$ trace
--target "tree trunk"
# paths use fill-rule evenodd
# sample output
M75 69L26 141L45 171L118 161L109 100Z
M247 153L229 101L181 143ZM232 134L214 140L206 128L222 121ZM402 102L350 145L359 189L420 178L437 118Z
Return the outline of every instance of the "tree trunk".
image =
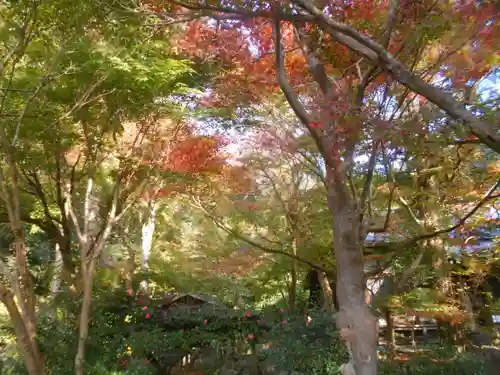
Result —
M23 223L21 219L21 213L19 179L15 156L7 140L4 130L2 128L0 139L8 152L6 160L8 167L8 178L0 169L0 187L1 197L7 210L10 227L15 237L15 268L10 275L14 295L8 290L2 287L0 291L2 301L6 306L15 329L17 341L30 374L43 374L43 365L40 358L40 354L36 340L36 302L31 274L28 266L27 253ZM19 308L14 301L15 295ZM18 333L22 337L17 337Z
M339 311L337 315L337 325L350 352L352 364L356 375L377 375L377 338L376 319L365 303L365 286L364 263L360 233L360 215L343 181L339 180L339 174L329 168L327 172L328 196L328 202L333 221L333 240L337 271L337 297L339 304Z
M84 375L85 349L88 336L90 316L91 301L92 297L93 275L96 260L92 259L88 263L82 260L83 271L82 269L83 295L83 299L80 313L79 330L79 338L77 352L75 359L75 375Z
M330 313L335 313L336 309L334 302L333 292L328 281L327 276L324 272L319 272L318 270L317 275L318 281L321 287L323 304L322 305L324 310Z
M394 351L395 347L396 347L394 331L394 319L390 308L384 308L385 317L386 323L386 327L385 338L387 345L391 352Z
M153 240L154 233L156 224L156 217L159 206L158 202L152 201L149 206L148 215L146 222L142 225L142 255L141 264L144 269L148 269L149 265L148 264L151 252Z
M149 203L147 213L148 216L142 226L142 239L141 248L142 252L141 257L141 266L143 270L149 270L149 260L151 252L156 224L156 217L159 206L157 201L154 200ZM148 280L142 280L140 284L142 289L144 293L148 293Z
M5 306L9 314L9 316L13 325L16 338L17 346L25 364L29 375L43 375L44 372L38 345L34 337L29 333L22 316L14 300L12 293L0 286L0 299Z
M64 282L70 283L75 275L75 267L73 262L72 245L71 240L64 240L63 244L59 243L59 250L61 257L61 281Z
M297 262L294 258L291 261L291 267L290 271L291 277L291 282L289 290L289 301L288 305L291 312L296 311L297 297ZM295 256L297 252L297 240L295 237L292 242L292 252Z
M15 230L16 267L15 274L17 278L19 295L16 296L21 307L21 309L27 323L27 327L30 334L35 335L36 331L35 299L32 292L33 288L31 275L29 271L27 259L27 253L24 236L24 230L20 222L20 227Z
M56 243L55 248L55 254L53 274L52 278L51 287L51 291L52 297L55 297L58 293L60 289L61 280L63 271L62 270L62 255L60 251L60 248L58 243Z

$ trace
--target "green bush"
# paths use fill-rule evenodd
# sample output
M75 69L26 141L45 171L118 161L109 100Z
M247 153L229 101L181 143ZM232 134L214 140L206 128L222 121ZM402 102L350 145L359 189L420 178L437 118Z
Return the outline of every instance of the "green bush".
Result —
M87 375L118 375L123 374L146 375L164 374L185 355L193 352L193 348L204 349L210 353L210 359L200 363L200 369L207 375L214 374L222 368L231 368L240 373L247 373L258 362L261 367L273 367L276 371L299 372L305 375L336 375L341 364L346 362L347 356L343 345L340 341L332 317L321 312L311 312L307 315L299 314L289 314L276 308L264 314L252 311L239 311L227 308L206 307L193 311L169 312L167 317L162 316L159 301L151 301L130 291L112 288L107 285L96 285L92 306L92 314L87 345L86 370ZM78 339L78 316L81 303L80 296L62 292L58 297L56 315L53 308L46 316L39 317L38 339L46 364L52 375L72 375ZM385 360L380 363L380 375L475 375L483 374L483 365L479 359L463 354L457 356L455 360L443 363L435 363L428 359L420 358L401 364ZM4 361L2 374L26 374L21 360L11 357ZM268 349L256 350L264 343L271 343ZM450 357L451 353L441 353L439 358Z
M458 354L451 359L432 359L425 357L419 357L400 363L393 361L384 361L379 364L379 375L485 375L485 363L481 358L468 353L463 354Z
M281 370L290 372L295 371L305 374L315 375L338 374L338 370L341 364L346 362L347 356L344 345L340 341L332 316L321 312L311 312L306 316L298 315L285 317L269 334L269 339L273 344L271 348L265 352L263 360ZM307 316L311 318L310 323L306 324Z

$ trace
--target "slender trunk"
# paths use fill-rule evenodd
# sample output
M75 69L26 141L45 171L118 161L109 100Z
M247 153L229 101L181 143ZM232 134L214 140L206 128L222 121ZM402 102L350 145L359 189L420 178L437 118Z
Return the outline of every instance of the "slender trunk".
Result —
M386 326L385 339L389 349L393 350L395 347L394 325L394 319L391 311L389 307L384 309L385 314Z
M125 280L125 285L127 289L131 289L133 288L132 279L133 281L133 276L135 269L135 264L136 254L134 249L130 248L129 251L129 255L127 261L126 259L124 274L123 276Z
M474 313L473 306L471 299L467 293L465 283L461 282L458 289L457 287L458 294L463 305L467 316L468 325L472 332L477 332L478 328Z
M17 346L25 364L29 375L43 375L44 373L38 345L34 337L32 337L28 331L22 316L15 302L11 292L1 287L0 290L0 298L7 310L13 326L16 338Z
M21 227L16 233L15 245L16 249L16 270L14 274L17 276L15 291L16 289L19 293L16 297L21 308L21 312L26 325L29 336L34 339L36 336L36 320L35 301L31 276L28 268L27 257L27 252L24 239L24 231Z
M148 209L148 216L145 222L142 226L142 245L141 247L142 251L141 266L143 270L149 270L149 260L151 252L156 224L156 217L159 206L158 201L150 201ZM142 290L146 293L148 292L148 284L147 280L141 281L141 286Z
M75 375L84 375L84 367L86 343L88 336L91 305L93 280L93 276L95 265L95 260L91 259L88 263L82 260L83 295L82 308L81 306L79 325L79 338L77 352L75 359Z
M36 336L36 303L31 275L28 266L27 253L23 223L21 219L20 198L19 179L16 162L10 144L5 148L10 151L7 156L8 172L9 179L0 169L0 187L1 197L7 210L10 226L15 238L15 267L10 276L15 297L19 305L18 309L11 292L3 288L0 292L2 301L8 310L11 319L15 327L17 343L22 346L21 351L26 361L26 365L30 374L44 373L38 346L35 340ZM5 134L1 134L0 139L5 142ZM22 337L17 337L18 333Z
M324 310L330 313L335 313L336 309L334 302L333 292L328 281L326 273L317 271L317 275L318 281L321 287L323 304L322 305Z
M59 245L59 250L61 258L61 282L70 283L75 275L75 268L73 263L72 246L71 242L70 242L64 246Z
M151 252L153 240L154 233L156 225L156 217L159 206L158 202L154 201L150 203L149 210L149 214L146 221L142 227L142 255L141 264L144 269L149 269L149 264L148 264Z
M52 297L55 297L58 293L60 289L61 280L62 274L62 255L60 251L59 243L55 243L55 252L54 267L52 280L51 285L51 289Z
M294 259L292 259L290 274L291 272L291 282L289 290L289 308L292 312L296 310L297 292L297 261ZM297 240L295 237L292 242L292 251L293 255L297 255Z
M337 315L337 325L351 355L351 362L356 375L377 375L377 321L365 303L365 286L364 263L361 239L359 235L360 231L359 213L343 181L338 180L339 176L335 171L328 169L327 173L328 195L328 202L333 221L333 239L337 270L337 297L339 304L339 311Z

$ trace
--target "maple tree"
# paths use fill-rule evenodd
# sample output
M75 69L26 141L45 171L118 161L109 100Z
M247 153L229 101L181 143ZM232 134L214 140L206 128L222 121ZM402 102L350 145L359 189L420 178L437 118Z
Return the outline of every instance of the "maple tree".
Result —
M247 246L252 246L266 254L271 272L290 273L286 284L288 299L287 305L293 312L297 307L297 291L299 287L299 280L305 277L302 265L323 271L331 272L321 263L330 263L325 252L330 247L330 243L317 234L329 227L329 221L325 222L324 199L322 195L323 185L316 166L310 164L310 160L296 152L296 140L291 133L292 129L285 129L279 121L285 118L276 113L268 119L275 122L250 137L240 144L240 155L236 161L250 171L255 182L254 188L246 193L227 197L216 202L216 208L210 208L210 197L200 198L194 203L222 229ZM304 186L308 187L308 191L303 191Z
M8 308L10 317L14 325L19 349L30 374L43 374L45 366L36 340L39 303L33 290L25 238L25 223L37 225L56 241L65 267L64 287L71 285L84 295L79 316L79 337L75 359L75 373L84 374L85 349L91 312L92 290L95 271L102 261L102 254L116 224L138 200L148 180L138 182L133 178L140 172L141 156L133 154L155 123L156 114L167 109L154 101L159 97L186 92L191 70L188 63L167 56L167 43L134 43L123 46L135 21L131 18L118 26L113 20L117 18L116 8L103 8L93 2L84 4L76 1L63 4L57 2L1 4L2 18L0 30L6 42L2 47L3 55L0 77L2 87L1 126L1 152L9 164L2 166L0 183L2 200L6 203L7 219L16 237L16 260L12 271L7 267L2 268L2 301ZM138 123L141 130L128 139L121 126L128 122ZM69 13L67 18L57 17L64 7ZM150 30L134 31L146 37ZM70 9L84 5L77 13ZM75 257L75 246L79 251Z
M377 313L433 316L457 332L465 327L475 332L489 323L496 304L480 295L499 264L494 249L475 251L494 242L498 220L490 217L498 205L498 100L494 91L498 60L498 7L495 1L205 1L151 0L132 3L25 1L0 4L0 34L3 38L0 72L0 197L3 203L0 213L2 247L0 298L7 310L23 365L9 371L39 375L50 369L66 373L132 371L137 358L149 372L168 350L150 347L179 348L213 333L212 317L196 317L200 331L179 327L168 336L158 322L153 299L165 290L208 293L247 312L237 318L251 318L250 308L273 310L281 339L267 354L294 370L294 358L305 358L304 337L313 338L317 316L303 318L307 291L305 276L311 268L320 274L324 295L328 297L326 273L337 276L338 326L351 355L341 371L355 370L357 375L377 373ZM319 371L340 366L340 350L320 341L314 348ZM240 332L255 354L260 335L257 331ZM120 298L143 292L138 284L146 279L148 289L125 308ZM451 266L446 259L455 251L463 266ZM215 337L216 345L228 346L223 335ZM237 161L230 149L248 153ZM285 310L297 310L297 322ZM11 325L2 324L10 338Z
M473 84L491 68L493 52L490 45L498 36L491 26L496 21L489 18L496 4L427 2L367 1L317 3L299 0L289 2L232 3L234 4L166 1L164 9L154 8L158 14L175 19L174 9L186 8L182 15L198 19L189 24L179 44L181 51L195 57L218 58L231 67L229 75L224 71L215 85L216 91L212 105L234 101L254 102L281 89L293 111L309 131L325 161L328 201L333 221L333 240L338 272L337 290L340 306L337 322L352 352L352 364L357 374L376 374L376 343L375 320L366 307L364 298L363 239L370 230L367 208L377 155L384 149L388 137L401 135L393 121L405 119L403 115L419 99L420 104L430 101L454 119L464 122L468 130L482 142L498 152L500 143L495 125L485 122L443 89L450 82L459 90L464 83ZM348 185L348 177L354 163L354 156L367 142L370 161L365 184L358 198L351 196ZM472 22L464 29L457 17L467 15ZM383 17L373 19L374 9L383 7ZM418 122L411 130L425 134ZM216 24L202 21L203 17L214 18ZM474 68L463 71L465 60ZM274 70L277 77L277 83L269 79ZM442 75L440 89L434 85ZM455 129L461 129L458 124L451 122ZM454 39L460 29L461 38ZM391 99L395 108L388 108ZM451 43L452 37L458 44Z

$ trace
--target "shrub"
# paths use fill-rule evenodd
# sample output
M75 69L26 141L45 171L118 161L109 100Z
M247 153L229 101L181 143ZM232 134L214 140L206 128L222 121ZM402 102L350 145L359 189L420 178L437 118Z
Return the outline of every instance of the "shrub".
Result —
M338 374L338 370L341 364L347 362L347 354L344 346L340 341L332 316L321 312L311 312L306 316L298 315L285 317L281 323L275 326L269 334L269 339L272 343L271 348L265 352L263 360L281 370L291 372L295 371L309 375L320 375ZM311 317L309 324L307 324L307 316Z
M404 362L390 361L384 361L380 363L379 375L485 375L485 364L482 358L473 355L469 353L462 354L456 354L453 358L433 359L426 357L418 357Z

